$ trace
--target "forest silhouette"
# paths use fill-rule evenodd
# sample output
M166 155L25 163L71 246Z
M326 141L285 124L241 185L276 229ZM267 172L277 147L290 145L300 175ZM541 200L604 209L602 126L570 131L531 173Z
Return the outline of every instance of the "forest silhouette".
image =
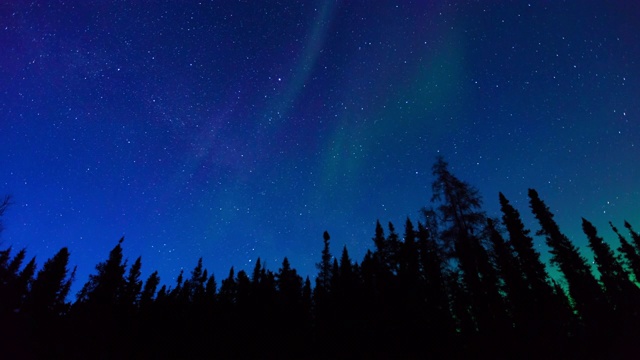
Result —
M303 279L286 257L277 272L264 267L259 258L250 273L232 268L224 279L209 273L200 259L191 272L180 272L174 284L162 284L157 271L141 280L142 259L124 260L122 238L95 270L72 302L69 292L76 272L70 266L68 248L62 249L38 268L34 257L27 261L26 251L9 247L0 251L0 358L128 359L327 358L509 358L531 359L576 358L636 358L640 336L640 234L626 221L624 234L610 223L620 245L614 250L584 217L581 224L594 258L594 269L556 223L553 214L535 190L529 189L529 207L538 223L535 234L544 238L550 252L550 266L558 269L561 279L553 280L518 212L500 192L501 218L490 218L482 209L482 200L477 189L453 175L442 157L433 164L432 203L421 210L421 219L415 222L407 218L401 234L391 222L385 227L378 220L373 234L372 247L359 262L352 260L346 247L332 255L330 234L326 231L318 245L323 247L314 282L308 277ZM0 203L0 220L11 204L10 196Z

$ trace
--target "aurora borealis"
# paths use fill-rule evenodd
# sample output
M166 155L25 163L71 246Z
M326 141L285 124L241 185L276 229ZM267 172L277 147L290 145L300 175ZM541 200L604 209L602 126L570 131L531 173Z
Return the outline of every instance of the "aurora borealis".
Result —
M0 246L25 247L41 263L65 245L71 250L71 265L78 265L76 289L124 234L124 251L131 261L142 254L143 274L158 269L163 283L171 283L181 268L192 269L199 257L221 279L231 267L250 269L258 256L275 270L286 255L301 274L313 276L320 257L323 230L330 232L334 256L345 244L356 261L370 248L376 219L394 222L399 231L406 216L419 221L419 209L431 201L431 166L437 155L443 155L456 175L480 189L488 215L498 216L498 190L504 193L536 230L527 206L527 188L535 188L553 211L564 232L589 255L579 217L590 219L607 240L615 241L607 221L620 225L625 218L639 228L640 130L640 7L632 1L276 1L30 2L17 1L0 6L0 135L0 194L12 193L14 205L6 212ZM538 239L541 252L547 253L543 239Z

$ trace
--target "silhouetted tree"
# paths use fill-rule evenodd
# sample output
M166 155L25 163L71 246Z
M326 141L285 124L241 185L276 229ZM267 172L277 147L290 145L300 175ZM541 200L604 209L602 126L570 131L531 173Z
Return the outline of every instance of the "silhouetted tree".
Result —
M584 218L582 218L582 228L588 239L590 247L594 253L594 258L597 268L601 275L600 280L604 286L606 296L616 312L624 318L635 315L639 298L638 295L638 288L630 281L628 273L625 271L608 244L602 238L598 236L597 231L593 224Z
M194 304L200 304L204 302L205 295L206 289L205 290L206 283L208 279L208 271L204 269L202 261L202 256L198 260L197 264L191 272L190 278L185 282L184 289L186 293L187 301Z
M392 222L389 222L388 225L389 234L386 240L388 252L386 260L386 268L390 271L392 275L397 275L399 264L399 253L401 245L398 234Z
M70 254L67 248L63 246L51 259L47 260L37 275L31 286L28 308L32 311L39 315L59 315L64 313L67 309L66 299L75 274L75 267L70 276L67 267Z
M516 258L513 253L510 244L506 242L496 227L494 220L489 218L487 221L487 227L488 235L492 245L493 251L493 256L498 274L503 281L502 289L506 294L510 308L511 315L517 327L529 327L529 317L534 309L529 302L530 298L530 294L522 272Z
M247 274L245 270L239 270L236 276L236 303L239 312L246 312L251 304L251 298L252 292L251 285L251 281Z
M604 301L604 296L602 290L585 259L579 254L578 250L560 230L554 219L553 215L534 189L529 189L530 205L533 213L541 227L537 234L545 236L547 244L551 249L551 262L559 267L567 281L569 293L584 322L593 329L601 325L609 314L609 310Z
M445 243L449 243L453 251L452 255L457 259L463 286L459 290L468 294L470 310L477 330L488 334L506 330L507 325L507 315L504 310L504 304L498 290L497 276L494 269L490 263L487 252L481 243L481 237L487 216L481 210L481 199L477 189L455 177L448 169L448 165L440 156L433 167L433 173L436 178L432 184L433 196L432 201L439 202L438 210L444 227L440 233L442 239Z
M230 305L236 303L237 291L237 284L235 278L235 274L234 267L231 267L228 277L222 281L219 296L220 301L225 305Z
M6 271L8 278L16 278L20 268L26 256L26 249L23 248L14 256L8 264Z
M116 246L110 252L107 260L96 265L96 269L97 273L90 275L89 280L83 287L78 295L78 301L95 304L104 307L113 307L119 303L119 297L126 282L124 275L126 266L123 262L122 245L124 238L121 238Z
M404 240L400 247L401 247L399 259L398 274L399 280L406 289L415 289L418 285L418 281L420 273L419 256L416 241L416 233L413 224L409 218L407 218L405 224Z
M384 230L379 220L376 221L375 234L373 240L375 247L375 253L379 263L382 265L386 265L388 263L390 256L390 249L388 245L387 240L384 233Z
M433 343L445 347L442 351L446 350L447 342L450 341L455 331L455 327L452 317L449 298L449 290L447 286L447 275L445 271L445 262L437 242L437 233L435 233L435 224L432 223L428 228L419 221L417 235L417 244L420 258L421 277L425 301L425 330L426 336L433 339ZM436 217L429 218L432 214L426 214L427 221Z
M141 257L138 257L130 268L127 276L124 283L122 291L122 304L129 307L134 307L138 306L140 298L142 286L142 280L140 280L141 272Z
M0 252L0 347L3 358L22 358L37 357L32 353L34 346L30 344L31 341L36 342L41 339L39 333L37 337L32 330L37 323L25 317L26 303L30 300L28 291L32 282L36 266L34 257L20 271L20 267L26 254L24 250L19 252L11 260L11 247Z
M540 254L535 250L533 238L529 236L530 230L526 229L521 219L519 212L513 207L502 193L499 193L499 198L503 215L502 219L509 236L510 243L517 254L516 260L528 283L532 291L532 295L537 299L547 297L552 290L548 282L548 275L545 269L545 266L540 259Z
M509 236L509 243L515 252L515 258L516 264L525 281L528 290L525 297L515 302L521 307L521 326L517 329L528 344L529 351L532 355L537 354L543 357L563 346L571 326L574 326L575 320L573 311L566 301L565 293L558 293L550 283L548 274L538 252L535 248L533 239L530 235L530 230L526 229L521 219L520 214L509 202L503 194L499 193L503 223ZM545 340L539 341L542 337Z
M22 249L11 259L11 246L0 253L0 315L18 311L22 304L27 293L35 271L35 257L21 271L20 268L26 256L26 250Z
M331 279L331 270L332 266L330 249L329 245L330 235L326 230L323 234L323 238L324 246L322 252L321 262L316 265L319 271L316 280L316 288L318 292L325 292L329 291L330 287Z
M144 284L141 294L140 299L141 308L145 308L149 306L153 300L156 293L156 290L160 282L160 278L157 271L154 271L147 279Z
M211 274L209 277L205 286L205 295L207 304L212 305L213 305L216 300L217 286L217 285L214 274Z
M285 308L291 306L295 308L301 304L302 298L302 278L297 274L296 270L291 268L288 258L284 257L281 267L276 275L277 287L282 302L285 306Z
M304 311L305 316L309 324L311 320L312 304L312 290L311 281L308 275L305 279L304 284L302 290L302 300Z
M291 266L287 257L285 257L280 268L275 276L278 292L277 309L275 306L270 309L265 309L265 311L277 312L274 317L277 325L276 331L279 339L290 339L288 347L281 349L280 353L285 357L301 356L303 349L302 347L304 339L310 335L306 327L309 316L304 312L309 310L305 309L303 297L303 280Z
M90 275L88 281L77 295L77 300L73 308L76 325L74 329L76 336L80 336L85 340L74 349L90 357L121 357L126 346L123 342L128 334L123 329L127 328L128 321L122 301L124 288L126 284L125 273L126 265L123 261L122 243L125 238L121 238L118 243L110 252L107 260L96 265L96 273Z
M625 220L624 223L625 228L627 228L631 236L636 249L640 254L640 234L637 233L629 222Z
M610 226L616 235L617 235L621 245L618 250L621 252L626 260L626 265L632 272L635 278L635 282L640 282L640 255L632 245L621 235L616 227L609 221Z
M15 290L17 295L16 301L17 299L16 306L22 306L29 291L29 297L33 296L33 286L34 276L36 269L36 262L34 256L24 267L20 272L17 278Z
M33 338L37 339L34 343L36 352L41 356L52 356L57 357L56 343L65 338L66 334L61 333L60 329L62 316L67 315L70 306L66 299L75 275L75 268L69 275L68 267L69 253L68 248L64 247L51 258L46 261L31 284L31 290L25 302L24 310L28 315L33 325ZM33 275L33 270L29 270L29 277Z

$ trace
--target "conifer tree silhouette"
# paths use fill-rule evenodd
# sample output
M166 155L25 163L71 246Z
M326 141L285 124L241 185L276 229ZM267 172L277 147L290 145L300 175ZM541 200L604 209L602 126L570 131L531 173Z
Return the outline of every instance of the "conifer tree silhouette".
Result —
M630 234L637 251L640 253L640 234L637 233L629 222L625 220L624 223L625 228L627 228Z
M398 259L399 259L398 272L399 280L402 284L405 290L414 289L418 286L419 272L420 268L419 263L419 255L416 242L416 233L413 224L409 218L407 218L405 224L404 240L401 244Z
M123 297L123 291L126 284L125 273L127 264L123 261L122 244L125 238L121 238L118 243L110 252L107 260L96 265L96 273L91 275L78 294L76 303L74 305L74 316L77 322L76 333L83 337L85 341L78 345L77 350L90 357L121 357L120 353L126 346L121 342L128 337L125 332L120 330L127 321L125 308L122 303Z
M130 310L138 306L140 299L142 287L142 280L140 280L141 272L141 257L138 257L130 268L127 276L123 285L122 294L122 304L129 308Z
M474 321L474 325L466 330L478 331L487 334L507 330L507 315L504 309L504 303L499 293L496 273L489 260L487 252L481 243L481 237L486 219L485 213L481 210L482 202L477 189L455 177L448 169L448 165L440 156L432 168L435 179L432 185L433 195L432 201L439 202L438 211L442 220L443 229L440 233L443 241L453 249L452 256L458 261L458 268L461 274L460 295L466 293L465 298L469 300L467 305Z
M212 273L209 277L205 286L205 292L207 304L213 305L216 300L217 286L217 284L214 273L213 275Z
M291 307L295 308L302 304L302 278L298 275L296 270L292 268L287 257L284 257L281 267L276 275L276 282L282 303L286 308Z
M0 253L0 321L3 316L19 311L32 281L35 270L35 257L21 270L20 269L26 256L26 249L22 249L11 259L11 246Z
M113 307L119 304L120 296L123 288L126 283L124 276L126 266L123 262L122 246L121 245L125 238L121 238L116 246L110 252L107 260L96 265L96 269L97 273L90 275L89 280L83 287L78 295L79 302L85 302L103 307Z
M157 288L160 283L160 278L157 271L154 271L147 279L144 284L141 294L140 299L140 303L142 308L146 308L150 306L153 300L156 293Z
M548 281L548 275L545 269L545 266L540 259L540 253L535 250L533 238L529 236L530 230L526 229L521 219L520 214L509 202L503 194L499 192L499 198L503 215L502 220L509 235L510 243L517 254L516 260L527 281L532 292L536 299L547 297L552 291Z
M621 254L622 253L626 261L626 264L633 274L635 279L636 283L640 282L640 255L632 245L620 234L618 230L613 224L614 223L608 222L611 228L617 236L621 244L618 250Z
M318 292L328 292L330 288L331 280L331 270L332 266L330 249L329 245L330 237L329 233L326 230L323 234L323 240L324 246L322 252L321 262L316 265L319 271L316 280L316 288Z
M30 310L41 316L56 315L60 315L65 313L67 309L67 305L66 298L70 289L70 286L74 278L75 268L70 275L67 268L70 254L67 248L63 246L51 259L47 260L37 275L31 286L31 290L29 296L29 310Z
M294 354L301 354L304 339L310 335L306 327L309 316L304 312L306 311L303 298L303 280L298 274L296 270L292 268L287 257L285 257L282 262L281 266L275 276L277 291L277 307L273 306L264 310L266 311L277 312L273 317L279 339L290 339L288 348L282 349L279 353L287 357L294 357Z
M429 229L419 221L417 233L417 244L419 252L419 257L425 306L425 335L434 340L433 343L446 348L448 340L450 341L455 331L449 300L449 290L447 287L447 275L445 271L445 263L437 242L437 235L434 230L435 223L430 225Z
M375 247L375 251L373 254L376 266L376 276L381 279L385 278L391 271L392 253L392 248L385 234L384 229L381 224L379 220L376 221L375 234L372 239L374 243Z
M220 301L226 306L228 306L236 303L237 295L237 285L235 277L235 272L234 267L231 267L228 277L222 281L219 296Z
M34 275L36 270L36 259L34 256L24 267L20 272L16 280L16 285L14 288L16 297L15 298L16 302L15 303L14 308L18 308L22 306L26 300L27 296L31 297L33 290Z
M518 210L514 208L503 194L499 192L499 201L501 206L502 220L509 236L509 242L515 252L515 259L519 270L522 274L527 286L527 292L526 297L517 301L523 312L520 320L524 322L517 330L522 332L524 338L530 345L531 354L542 354L551 349L561 347L566 340L566 336L575 322L573 311L570 307L564 294L554 290L544 264L540 258L540 254L535 248L533 239L530 235L530 230L525 228ZM541 338L546 339L535 343L528 340Z
M493 249L492 253L498 274L503 281L502 289L506 294L509 304L511 314L517 328L524 327L530 326L528 319L533 309L533 306L527 306L530 298L530 293L522 272L516 258L513 253L510 244L506 242L496 227L494 220L490 218L487 221L487 229L489 238Z
M604 295L585 258L579 254L578 250L560 230L551 212L544 202L540 199L538 193L533 189L529 189L530 207L541 227L537 234L545 236L547 244L551 249L551 262L558 266L567 281L569 293L581 318L590 329L594 329L602 325L610 314L609 309L604 300Z
M191 303L201 305L204 301L205 296L206 288L205 290L206 283L208 279L208 272L203 266L203 260L201 256L198 260L197 264L191 272L190 278L185 282L184 290L186 293L187 301Z
M584 218L582 218L582 228L587 237L589 242L589 246L594 253L594 258L597 268L600 273L600 280L604 287L607 298L615 310L622 319L627 319L635 314L637 310L637 304L639 299L638 288L629 280L629 274L625 271L608 244L604 241L602 237L598 236L597 231L593 224Z
M75 274L75 267L70 275L67 267L70 254L67 248L63 247L52 258L48 259L38 272L30 287L30 292L25 302L24 310L34 325L34 331L32 335L37 340L35 350L39 356L58 356L55 344L65 337L59 330L63 316L67 315L70 307L66 299Z

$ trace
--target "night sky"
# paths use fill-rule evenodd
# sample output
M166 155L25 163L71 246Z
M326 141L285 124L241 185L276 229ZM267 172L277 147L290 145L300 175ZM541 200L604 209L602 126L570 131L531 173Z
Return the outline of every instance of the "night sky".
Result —
M528 209L527 188L536 188L565 233L591 258L579 225L581 215L592 221L606 239L619 246L606 222L621 226L625 218L640 229L640 6L634 1L222 1L10 1L0 6L0 194L13 194L14 205L5 214L0 246L25 247L40 265L64 245L71 250L71 265L78 265L74 292L124 235L124 252L131 262L142 254L143 277L158 269L163 283L172 284L180 269L191 270L200 256L220 280L231 268L251 270L258 256L274 271L286 255L302 275L315 275L325 229L331 233L334 256L346 245L356 261L371 247L376 219L394 222L400 234L407 216L420 221L419 208L431 204L431 167L438 155L444 156L454 174L480 189L488 215L499 216L498 191L502 191L521 212L531 230L539 229ZM536 238L540 252L547 253L543 238Z

